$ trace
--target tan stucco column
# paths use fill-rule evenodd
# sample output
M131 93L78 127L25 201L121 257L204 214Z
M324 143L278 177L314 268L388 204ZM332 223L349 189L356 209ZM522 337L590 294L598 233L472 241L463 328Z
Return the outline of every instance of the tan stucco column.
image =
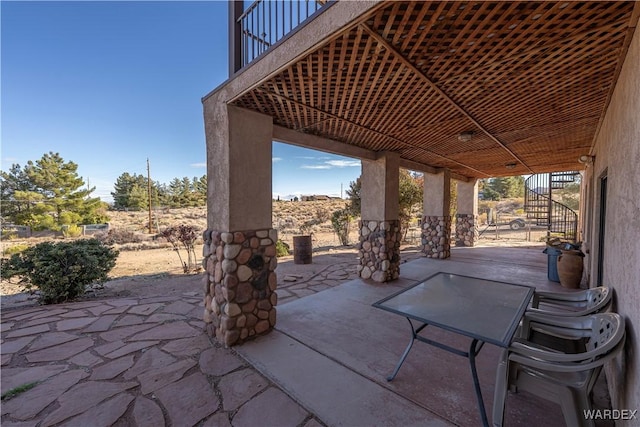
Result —
M271 213L272 209L271 183L272 171L272 117L227 105L211 96L204 101L205 125L207 146L208 200L207 229L203 235L205 243L203 253L206 273L203 282L205 297L204 321L210 334L227 346L239 344L252 337L269 332L275 326L277 296L275 292L277 281L275 270L277 263L275 254L276 230L272 229Z
M449 170L445 170L438 174L424 174L422 233L422 249L427 257L443 259L450 257L451 224L450 207L450 191L451 179Z
M360 238L359 246L360 262L358 269L359 275L364 279L372 279L378 282L385 282L399 278L400 248L399 197L399 157L398 153L384 152L376 161L362 160L362 172Z
M457 202L456 225L456 231L455 246L474 246L478 238L477 222L478 222L478 180L471 180L467 182L457 181Z

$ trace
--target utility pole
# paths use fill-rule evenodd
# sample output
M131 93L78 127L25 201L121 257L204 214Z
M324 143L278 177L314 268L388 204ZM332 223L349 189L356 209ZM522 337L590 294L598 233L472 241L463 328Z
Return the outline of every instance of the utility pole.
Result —
M148 210L149 220L148 224L149 234L152 234L152 205L151 188L150 167L149 159L147 157L147 163L148 185Z

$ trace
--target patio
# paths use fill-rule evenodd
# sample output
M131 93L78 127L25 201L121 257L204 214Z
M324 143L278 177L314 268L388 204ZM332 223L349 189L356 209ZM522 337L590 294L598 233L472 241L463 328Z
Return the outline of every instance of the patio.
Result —
M250 337L271 332L294 334L289 315L299 324L294 307L280 306L276 324L272 254L276 236L271 217L273 167L271 145L275 141L360 159L362 171L359 277L377 282L394 282L398 277L399 168L423 172L422 252L433 258L448 259L452 245L476 245L478 179L583 170L578 224L574 228L585 252L585 276L588 287L609 286L616 289L614 305L628 326L626 350L605 367L613 410L636 410L640 397L638 382L638 267L628 261L639 258L640 240L634 227L639 213L638 192L638 67L640 2L399 2L321 2L323 7L281 38L267 40L270 18L261 25L248 25L242 2L229 3L229 79L203 98L209 185L207 244L209 286L205 301L205 321L210 334L228 345L240 345ZM372 311L376 286L363 286L356 303L338 303L339 293L329 303L338 310L313 319L305 330L314 341L326 338L316 350L334 357L331 350L340 340L325 335L332 322L355 329L345 335L360 337L372 334L373 319L391 328L366 337L363 345L400 356L405 338L395 338L392 316ZM533 277L519 259L509 267L475 264L470 274L491 274L491 278L544 284L544 268ZM266 44L250 62L241 62L245 35ZM370 351L349 348L349 357L339 361L348 367L350 358L369 360ZM377 364L389 361L382 353L362 375L385 376ZM457 188L455 215L451 212L450 195L454 180ZM250 240L252 250L237 256L238 245ZM413 267L403 266L403 284L418 279L407 275ZM234 286L250 277L254 289L246 285L237 293ZM455 244L446 231L455 224L457 231ZM457 407L447 418L464 420ZM479 357L492 358L490 349Z
M546 281L546 258L540 246L454 248L451 260L433 260L421 257L415 250L403 251L401 279L384 285L355 278L355 253L315 255L313 264L297 265L286 259L278 267L280 290L290 296L278 308L278 324L271 333L228 350L211 341L203 331L201 296L194 291L172 296L94 300L47 306L2 311L2 392L37 381L36 386L2 403L2 425L116 425L252 426L259 424L278 427L299 426L409 426L480 425L479 416L468 363L460 357L417 343L396 378L388 384L385 379L395 365L410 336L405 319L371 307L371 303L438 271L442 271L537 286L543 289L563 290L557 283ZM519 395L507 399L506 426L565 425L558 406L529 396ZM486 408L491 409L499 348L487 344L476 360ZM433 330L429 334L464 349L468 342ZM596 405L609 405L605 382L596 386ZM286 275L299 278L295 285L285 284Z
M516 248L493 247L455 248L451 258L446 260L416 259L401 265L401 280L383 285L356 279L320 293L294 301L278 307L278 324L273 332L236 348L237 352L322 421L332 426L399 425L481 425L468 362L462 358L417 342L394 380L388 383L385 378L392 372L410 337L410 332L405 319L371 307L372 303L394 292L440 271L533 286L546 290L563 291L559 284L548 281L546 275L546 256L541 253L542 246ZM564 426L564 421L559 406L530 395L521 394L508 397L505 424L510 426L527 425ZM485 405L491 417L496 366L501 349L488 343L476 358ZM433 328L426 335L463 349L471 340ZM596 393L598 404L607 401L606 387L603 382Z

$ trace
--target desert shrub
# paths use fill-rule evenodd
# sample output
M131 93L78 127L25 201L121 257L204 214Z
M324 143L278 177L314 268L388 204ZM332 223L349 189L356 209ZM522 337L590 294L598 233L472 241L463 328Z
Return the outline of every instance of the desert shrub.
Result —
M107 234L101 233L96 233L95 238L99 240L106 245L120 244L133 243L138 243L142 242L142 238L134 232L126 230L114 229L110 229Z
M332 227L338 236L340 242L343 246L347 246L349 244L348 240L350 223L352 219L351 211L347 208L334 211L331 218Z
M70 224L72 225L66 225L62 226L62 233L64 237L78 237L82 235L82 227L79 226L74 224Z
M94 283L106 282L108 273L114 266L119 253L96 239L84 239L69 242L44 242L29 248L2 261L1 275L3 279L8 279L18 276L27 291L36 286L40 291L40 299L43 304L58 303L73 299L84 293L85 286Z
M329 220L331 215L329 209L322 207L318 207L313 213L308 216L305 220L299 227L300 234L306 235L312 233L313 227L323 223Z
M278 240L276 243L276 255L277 257L286 256L290 254L290 246L282 240Z
M17 231L13 230L9 230L3 229L1 232L1 236L2 240L12 240L17 238L19 236L18 235Z
M197 232L195 227L187 225L180 225L176 227L169 227L159 234L166 239L170 243L171 243L179 258L185 274L191 271L200 271L201 266L196 263L195 247L195 243L200 233ZM187 253L187 262L184 262L180 253L180 242Z
M487 219L488 215L485 211L485 213L479 214L478 217L479 224L485 224L487 223Z
M10 246L4 249L3 251L3 255L8 256L22 252L28 248L29 246L25 244L19 244L11 246Z

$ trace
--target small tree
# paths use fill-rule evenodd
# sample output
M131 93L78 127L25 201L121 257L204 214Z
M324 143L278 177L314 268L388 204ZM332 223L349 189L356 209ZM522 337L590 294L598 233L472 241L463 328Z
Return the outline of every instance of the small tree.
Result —
M44 242L13 255L8 259L2 259L1 277L7 280L17 276L27 291L36 286L41 291L40 299L44 304L57 303L71 300L84 293L86 284L101 283L108 279L108 273L114 266L119 252L94 239L83 239L71 242Z
M412 215L412 211L414 207L422 203L423 197L423 192L422 187L417 178L411 174L408 170L400 169L399 186L399 218L401 226L403 240L406 236Z
M423 194L422 187L422 176L413 176L408 170L400 169L399 180L399 217L401 224L401 228L405 234L412 216L411 213L414 207L422 203ZM360 176L356 181L350 183L349 187L346 192L350 199L348 210L351 216L361 216L361 194L362 184Z
M341 245L346 246L349 244L348 238L349 238L350 223L352 219L351 212L348 207L340 210L333 212L331 219L331 223L334 230L338 236Z
M350 182L349 187L346 191L346 195L348 196L350 200L348 208L353 216L360 216L361 212L361 177L359 177L354 181Z
M196 263L195 244L198 234L196 230L193 226L184 225L180 225L176 227L170 227L164 230L161 234L167 241L171 243L179 258L185 274L191 271L199 271L200 267ZM187 254L187 262L184 261L180 253L180 245L181 243Z

